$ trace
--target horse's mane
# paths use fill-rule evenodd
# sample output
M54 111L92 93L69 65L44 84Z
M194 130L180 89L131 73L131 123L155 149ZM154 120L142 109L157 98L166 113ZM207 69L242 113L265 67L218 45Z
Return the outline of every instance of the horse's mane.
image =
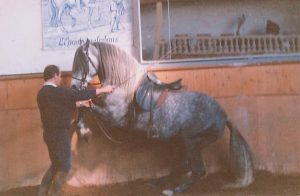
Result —
M129 97L127 98L132 98L137 84L138 84L141 77L145 72L145 68L138 63L136 59L132 56L128 54L122 49L112 44L100 42L95 43L90 43L90 44L96 48L98 52L97 58L99 62L98 69L98 73L99 79L101 84L105 85L107 84L114 85L120 88L123 88ZM83 46L78 47L75 53L72 72L76 74L77 73L81 73L82 75L77 77L85 78L85 74L89 73L89 66L84 66L89 64L89 60L84 51L85 45L81 45Z
M107 43L99 42L97 43L91 43L99 50L99 56L98 58L100 62L99 69L99 77L101 83L115 85L125 89L129 94L133 94L138 79L140 74L144 73L142 66L140 65L134 57L128 54L123 50L117 46Z

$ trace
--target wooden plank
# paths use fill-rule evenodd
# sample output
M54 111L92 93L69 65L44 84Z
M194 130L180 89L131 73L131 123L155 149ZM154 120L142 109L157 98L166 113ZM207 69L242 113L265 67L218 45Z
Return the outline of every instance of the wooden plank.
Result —
M38 90L42 87L43 83L43 79L34 78L36 79L20 80L15 80L7 81L7 93L8 101L6 110L7 109L19 109L24 108L22 109L29 108L35 108L37 107L36 98Z
M7 95L7 82L5 81L0 81L0 93L1 91L0 96L0 110L2 110L6 108L7 106L7 100L8 102L7 98L8 100Z
M257 140L254 153L256 157L257 169L265 169L269 171L287 174L288 173L295 173L299 172L300 163L299 165L300 145L299 141L300 135L299 129L300 125L299 117L300 105L300 101L299 96L270 96L264 97L258 97L258 128L257 133Z
M290 64L292 65L278 66L263 66L247 67L243 68L241 73L242 77L243 89L243 94L246 95L300 95L300 80L299 76L300 70L299 64Z

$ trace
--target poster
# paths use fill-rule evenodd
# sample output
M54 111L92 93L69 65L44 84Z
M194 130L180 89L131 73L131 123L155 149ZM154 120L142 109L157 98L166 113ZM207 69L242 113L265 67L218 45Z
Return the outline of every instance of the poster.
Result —
M94 42L108 42L119 46L125 49L130 49L132 45L132 11L131 0L42 0L42 17L43 39L43 50L73 49L76 48L85 42L87 38Z

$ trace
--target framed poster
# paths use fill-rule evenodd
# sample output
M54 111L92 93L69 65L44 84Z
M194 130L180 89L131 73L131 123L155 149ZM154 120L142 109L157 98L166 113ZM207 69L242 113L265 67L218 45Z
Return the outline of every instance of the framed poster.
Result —
M130 48L132 44L132 7L131 0L42 0L42 17L43 39L43 49L48 50L69 49L73 49L84 43L87 38L94 42L107 42L115 44L123 48Z

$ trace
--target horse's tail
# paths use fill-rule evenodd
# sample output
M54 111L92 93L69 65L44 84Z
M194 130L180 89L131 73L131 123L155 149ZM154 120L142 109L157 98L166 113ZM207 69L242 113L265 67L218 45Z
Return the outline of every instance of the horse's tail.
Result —
M251 184L254 180L254 170L252 158L249 146L239 131L233 124L230 120L227 120L226 124L228 127L230 131L230 164L234 173L236 181L232 184L226 185L225 188L232 188L245 187Z

